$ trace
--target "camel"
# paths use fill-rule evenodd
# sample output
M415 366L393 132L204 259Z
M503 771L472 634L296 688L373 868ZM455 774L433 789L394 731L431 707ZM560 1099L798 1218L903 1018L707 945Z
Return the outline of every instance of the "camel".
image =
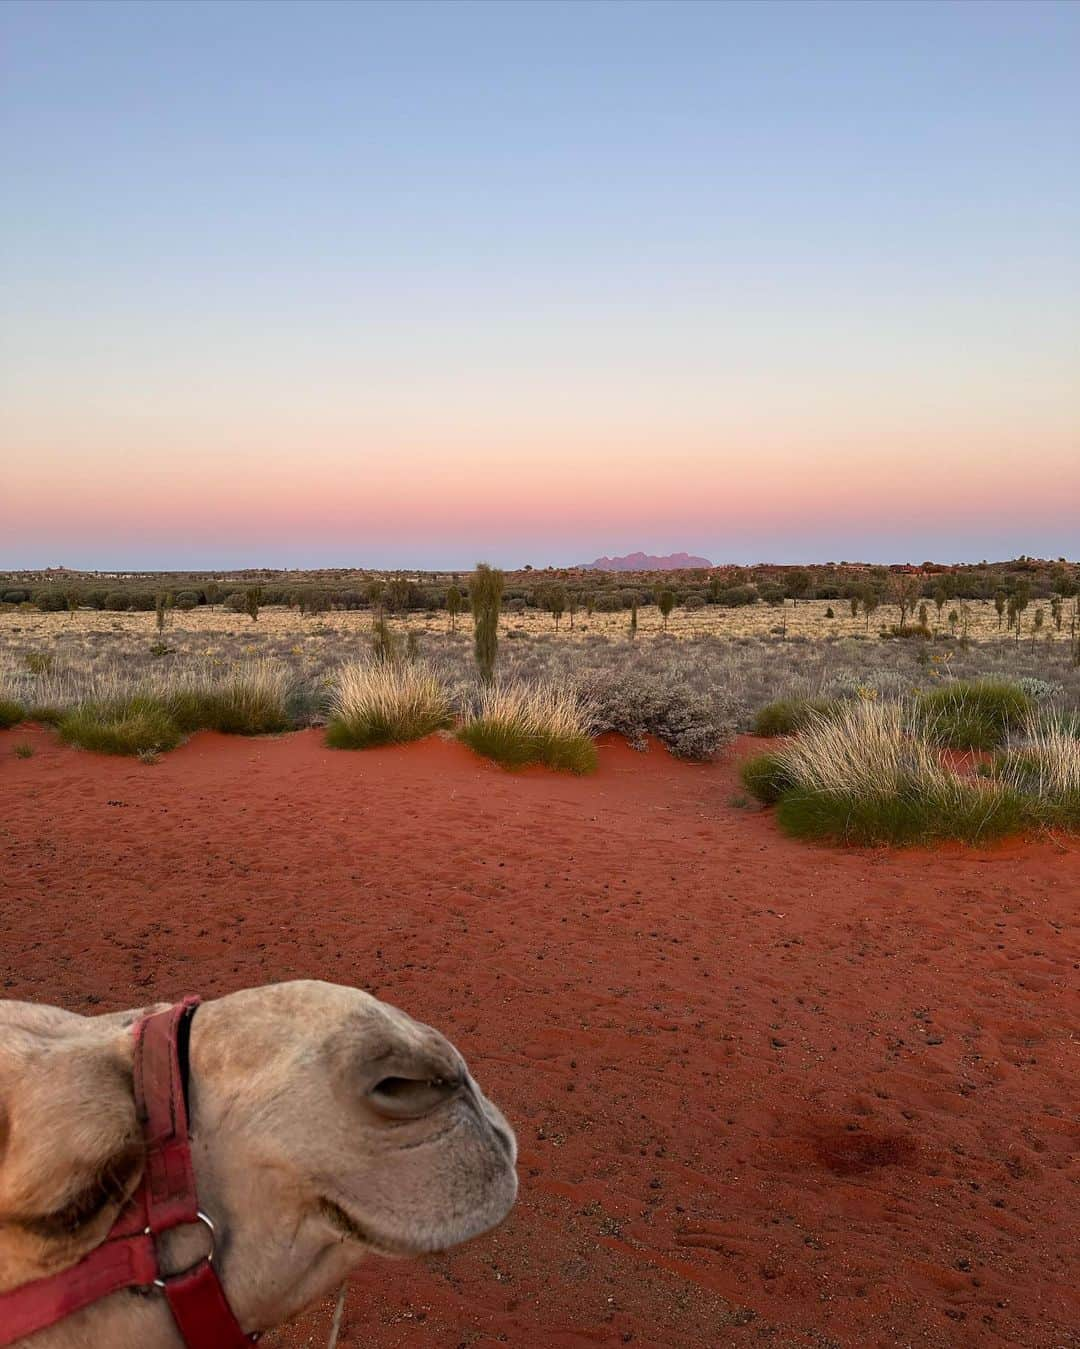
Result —
M298 981L239 991L201 1004L190 1022L187 1095L197 1203L214 1225L214 1267L235 1318L247 1335L273 1328L337 1287L366 1254L415 1256L447 1249L491 1229L507 1215L517 1195L513 1130L475 1084L459 1052L436 1031L362 991L316 981ZM142 1179L144 1144L133 1091L133 1025L148 1013L170 1005L87 1018L50 1006L0 1002L0 1295L73 1266L104 1241ZM38 1349L184 1349L165 1299L151 1289L121 1290L17 1342ZM206 1255L208 1233L190 1222L160 1237L157 1248L163 1273L186 1269Z

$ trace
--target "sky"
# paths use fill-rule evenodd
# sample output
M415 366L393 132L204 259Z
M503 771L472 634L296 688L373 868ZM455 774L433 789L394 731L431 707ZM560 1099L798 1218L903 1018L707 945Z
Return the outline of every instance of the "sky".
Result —
M0 284L0 566L211 568L246 565L465 568L481 557L506 566L570 564L604 554L685 550L717 561L941 560L1080 555L1080 4L1024 3L524 3L67 3L0 5Z

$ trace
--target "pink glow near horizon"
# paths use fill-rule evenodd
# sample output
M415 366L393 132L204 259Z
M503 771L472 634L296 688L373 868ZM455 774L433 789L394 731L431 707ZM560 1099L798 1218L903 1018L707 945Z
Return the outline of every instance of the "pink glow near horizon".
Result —
M723 561L797 553L810 557L876 555L875 539L895 557L922 554L935 535L940 541L934 555L952 559L992 553L995 538L1010 538L1016 522L1037 520L1045 536L1067 549L1080 487L1080 469L1067 453L1041 456L1047 472L1033 475L1023 455L1000 449L993 458L977 446L935 462L931 452L818 452L815 446L710 453L671 446L658 452L604 445L577 455L534 449L502 456L463 448L445 456L407 449L393 455L302 452L288 455L184 456L90 454L76 463L16 456L0 516L9 566L33 555L42 520L58 543L44 561L125 566L153 554L167 567L171 548L189 564L194 552L211 565L222 559L328 561L327 550L343 565L413 556L417 565L466 565L474 554L508 562L569 563L603 552L684 548Z

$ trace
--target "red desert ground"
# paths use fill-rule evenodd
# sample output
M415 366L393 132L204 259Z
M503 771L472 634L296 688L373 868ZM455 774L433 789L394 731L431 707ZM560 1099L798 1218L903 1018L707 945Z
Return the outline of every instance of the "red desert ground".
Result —
M1080 843L1073 837L908 852L812 847L781 837L771 816L732 805L739 743L708 765L680 763L655 744L644 756L605 736L597 774L580 779L535 768L511 775L444 737L357 755L331 752L315 729L253 741L203 732L153 766L66 749L43 728L2 732L3 866L0 885L6 995L93 1012L309 975L366 987L448 1032L518 1129L522 1187L517 1209L496 1233L444 1257L398 1264L372 1259L351 1282L340 1344L365 1349L633 1345L640 1349L742 1345L1063 1346L1076 1343L1080 1296L1066 1266L1076 1235L1076 906L1080 893ZM279 1349L326 1344L331 1308L324 1305L264 1342ZM14 735L35 749L14 771Z

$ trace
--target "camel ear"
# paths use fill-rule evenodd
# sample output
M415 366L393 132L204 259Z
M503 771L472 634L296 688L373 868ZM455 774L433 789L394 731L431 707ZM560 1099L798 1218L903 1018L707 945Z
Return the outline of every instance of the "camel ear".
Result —
M130 1037L108 1030L96 1030L92 1021L71 1017L71 1021L16 1027L0 1039L0 1288L65 1266L100 1242L141 1176L144 1151L132 1093ZM19 1269L17 1280L8 1272Z

